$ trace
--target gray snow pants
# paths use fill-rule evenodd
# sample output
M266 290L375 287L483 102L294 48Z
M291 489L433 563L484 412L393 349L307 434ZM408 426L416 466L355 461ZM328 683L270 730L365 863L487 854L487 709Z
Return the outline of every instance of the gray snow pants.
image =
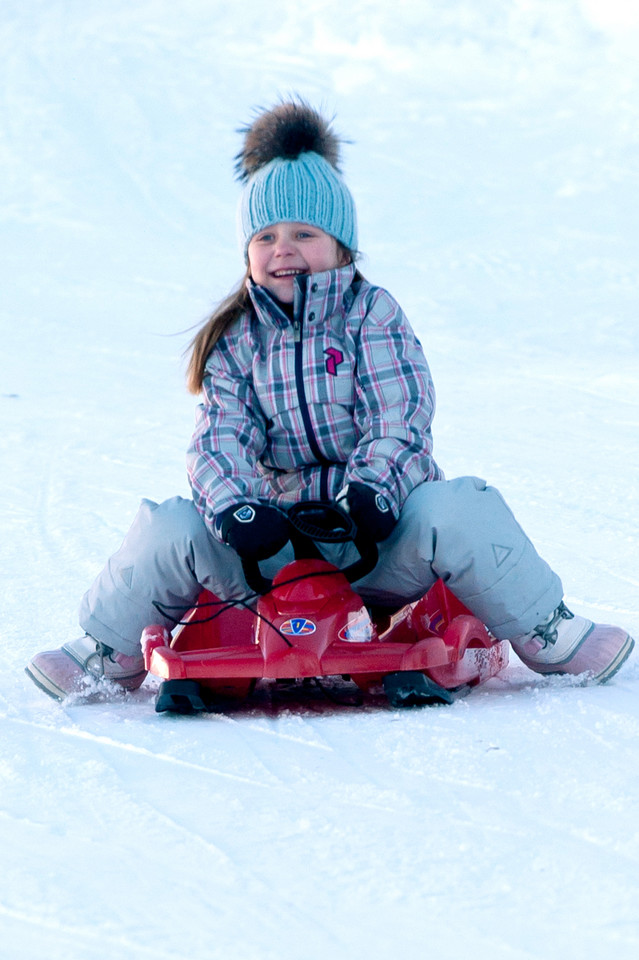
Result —
M419 598L440 576L451 590L500 639L510 639L530 631L558 606L564 593L559 578L537 553L498 491L473 476L451 480L427 482L416 488L405 502L399 522L390 537L379 545L379 562L374 570L355 586L366 602L391 606ZM148 624L174 625L152 605L190 607L203 586L224 600L248 594L239 558L231 548L218 542L209 532L192 501L177 496L160 504L145 499L120 549L111 558L83 598L80 610L80 626L93 637L127 655L138 654L141 631ZM326 558L341 567L357 557L351 544L321 546ZM271 578L292 556L290 543L280 553L261 564L262 573Z

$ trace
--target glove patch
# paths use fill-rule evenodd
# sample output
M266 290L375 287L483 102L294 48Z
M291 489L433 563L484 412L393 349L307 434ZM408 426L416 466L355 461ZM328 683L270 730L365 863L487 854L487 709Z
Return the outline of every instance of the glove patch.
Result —
M256 515L255 510L250 504L244 504L237 509L233 514L234 519L241 523L249 523L253 521Z

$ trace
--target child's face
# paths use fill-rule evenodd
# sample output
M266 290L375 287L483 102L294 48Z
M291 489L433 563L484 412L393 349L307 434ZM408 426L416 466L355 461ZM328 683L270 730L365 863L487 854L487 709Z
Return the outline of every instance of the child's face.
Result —
M264 229L253 236L248 247L248 254L250 274L254 282L266 288L281 302L292 303L294 298L294 276L316 273L337 268L348 261L334 238L317 227L300 223L281 222Z

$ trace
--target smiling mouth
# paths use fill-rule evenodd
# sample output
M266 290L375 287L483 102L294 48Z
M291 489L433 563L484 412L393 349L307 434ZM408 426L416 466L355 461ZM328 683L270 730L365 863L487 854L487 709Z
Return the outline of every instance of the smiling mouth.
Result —
M272 276L276 278L283 278L300 275L302 275L307 272L300 268L289 268L285 269L279 270L273 272Z

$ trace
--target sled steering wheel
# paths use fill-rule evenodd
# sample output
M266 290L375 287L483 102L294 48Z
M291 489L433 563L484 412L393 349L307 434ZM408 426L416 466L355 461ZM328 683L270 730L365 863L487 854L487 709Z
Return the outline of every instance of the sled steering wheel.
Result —
M288 519L292 529L290 540L293 545L296 559L323 559L315 543L336 543L353 542L359 554L359 559L341 570L343 574L351 584L362 578L373 570L378 560L378 551L376 542L357 527L352 518L343 510L333 503L321 501L303 501L292 506L287 512ZM268 592L272 586L272 581L262 575L257 561L243 559L242 564L245 578L250 588L260 595Z

